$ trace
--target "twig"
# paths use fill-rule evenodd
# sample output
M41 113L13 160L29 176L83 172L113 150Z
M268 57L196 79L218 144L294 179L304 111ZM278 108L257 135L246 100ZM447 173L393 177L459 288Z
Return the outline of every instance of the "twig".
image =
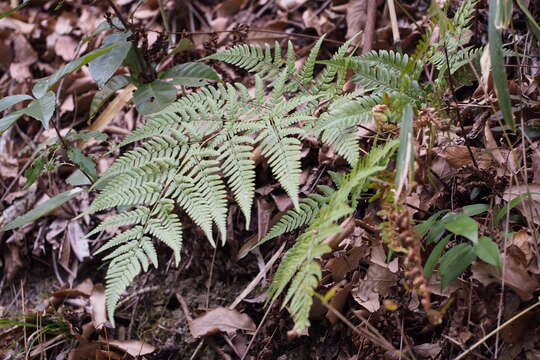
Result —
M532 310L539 305L540 305L540 301L539 301L525 309L514 316L501 325L496 328L473 345L467 350L453 360L459 360L463 359L470 353L479 346L489 339L489 338L498 333L507 326L528 312Z
M396 11L395 7L394 0L387 0L388 6L391 23L392 32L394 44L398 44L400 41L399 27L398 25Z
M375 29L376 16L377 4L377 0L368 0L367 9L367 20L365 24L364 31L362 49L362 54L369 52L372 48Z
M281 35L289 37L294 37L305 38L319 41L320 37L312 35L295 33L289 33L281 31L272 30L257 28L250 28L246 30L249 32L256 32L272 34ZM184 34L192 36L203 35L207 35L223 33L230 33L237 32L237 30L217 30L219 31L199 32L172 32L175 34ZM323 41L340 45L344 44L344 42L332 39L324 38ZM163 31L153 30L147 30L160 33Z

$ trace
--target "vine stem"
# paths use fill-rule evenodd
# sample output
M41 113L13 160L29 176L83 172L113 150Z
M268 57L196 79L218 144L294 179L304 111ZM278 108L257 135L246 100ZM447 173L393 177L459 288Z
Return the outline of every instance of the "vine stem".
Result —
M282 31L273 30L257 28L250 28L245 31L252 32L256 32L272 34L288 36L289 37L296 37L310 39L314 40L318 40L320 37L312 35L295 33L289 33ZM219 31L197 32L171 32L171 34L183 34L192 36L205 35L217 34L222 33L233 33L239 30L217 30ZM345 44L342 41L325 38L323 41L341 45ZM147 30L149 31L161 33L163 31L153 30Z

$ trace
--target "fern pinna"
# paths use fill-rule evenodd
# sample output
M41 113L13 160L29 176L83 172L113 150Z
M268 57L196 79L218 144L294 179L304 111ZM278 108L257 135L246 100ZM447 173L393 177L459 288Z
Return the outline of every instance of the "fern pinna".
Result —
M216 239L226 242L227 197L229 190L239 206L249 227L254 196L255 163L253 157L254 148L259 148L275 177L290 197L298 214L306 214L303 220L292 224L281 222L282 230L273 229L267 239L307 224L313 220L314 210L328 202L315 196L301 201L299 195L302 138L316 135L325 143L335 148L352 166L359 160L359 149L355 126L371 119L371 108L382 100L380 96L361 93L341 94L346 70L332 63L324 64L324 68L315 77L314 69L322 38L314 47L301 68L295 69L296 59L290 42L284 60L278 45L274 48L240 45L208 57L237 65L255 74L255 90L253 94L242 84L223 84L208 86L184 96L159 112L148 115L146 124L129 135L119 146L142 141L141 145L121 155L93 186L101 191L85 214L115 208L128 209L102 222L90 235L109 227L132 226L110 239L98 252L113 249L105 258L110 261L106 277L106 291L109 319L114 323L114 311L121 295L136 276L151 265L158 266L154 240L161 241L173 250L175 262L179 261L182 242L182 226L177 209L183 210L204 232L212 245L216 247ZM332 62L344 59L348 44L344 44L333 57ZM312 265L304 270L314 270ZM325 196L332 194L327 190Z

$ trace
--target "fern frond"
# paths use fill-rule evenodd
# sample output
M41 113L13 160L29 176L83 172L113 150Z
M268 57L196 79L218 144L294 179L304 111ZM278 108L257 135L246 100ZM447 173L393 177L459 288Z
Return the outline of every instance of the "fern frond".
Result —
M339 230L335 217L350 213L354 207L347 206L349 199L325 188L322 195L313 195L299 202L302 140L309 134L317 136L325 143L333 147L352 164L356 162L359 152L355 129L358 124L370 119L372 106L381 99L375 96L361 97L356 93L340 96L347 71L333 64L326 65L318 75L314 76L314 69L322 38L314 46L301 68L296 69L296 56L290 41L284 59L280 46L260 48L252 45L239 45L213 55L209 59L225 61L255 74L255 93L240 84L219 84L200 88L146 118L146 124L128 135L119 146L142 142L116 160L94 187L100 192L85 214L120 206L134 207L103 222L90 235L109 227L133 226L109 240L99 251L112 250L105 258L111 260L107 274L107 307L111 321L116 303L133 278L152 264L157 267L158 261L154 242L161 242L172 249L176 264L180 259L182 240L182 225L178 213L179 208L202 230L213 246L216 228L222 242L226 241L228 190L237 202L249 226L255 190L255 165L253 154L255 148L260 149L274 176L291 199L295 207L265 236L265 241L286 232L307 225L306 236L301 236L296 249L288 258L293 270L279 272L282 283L274 286L274 294L278 296L293 276L298 276L287 300L297 321L302 324L310 297L300 293L314 288L320 276L312 262L317 255L327 250L323 242L324 238ZM382 58L394 79L383 78L381 83L395 85L392 91L409 90L413 85L404 85L394 70L407 62L407 58L383 52ZM343 59L349 47L349 41L332 57L336 61ZM367 57L363 66L373 66Z
M127 211L116 215L105 220L98 226L88 233L86 236L87 237L91 236L107 228L124 226L128 225L141 224L144 220L148 218L150 213L149 209L145 207L141 207L131 211Z
M279 43L276 42L273 50L269 45L266 45L264 49L258 46L244 44L235 46L204 58L203 60L219 60L241 68L245 70L256 74L265 80L276 76L284 63L281 57L281 49Z
M359 63L357 66L357 71L353 79L367 91L372 91L376 93L384 92L391 95L394 94L399 94L407 98L412 102L415 102L423 98L423 91L417 81L407 76L397 76L393 70L389 70L383 66L372 66L366 63Z
M329 189L325 196L317 193L311 194L306 198L301 200L298 208L291 209L281 217L279 221L275 224L264 238L260 241L259 245L267 241L297 229L308 224L317 214L320 209L329 199L329 193L333 192L333 189L329 188Z
M313 130L314 135L320 136L323 143L328 144L352 166L358 161L359 153L359 146L356 126L369 121L373 119L373 108L378 104L382 103L382 99L379 95L375 94L343 102L337 100L338 104L330 107L329 111L320 116Z
M285 289L289 284L289 289L285 298L284 305L289 304L289 308L295 322L295 329L302 329L309 326L309 313L312 303L313 293L321 276L321 271L316 259L331 250L324 241L329 237L344 230L336 222L340 219L351 214L355 207L348 204L356 205L355 197L364 187L364 183L368 177L385 168L387 163L397 147L398 141L391 141L383 146L373 148L355 167L349 174L341 177L338 190L331 193L327 201L312 219L308 228L296 241L292 248L285 255L277 270L268 292L268 302L274 301ZM356 193L353 199L349 199L352 193Z

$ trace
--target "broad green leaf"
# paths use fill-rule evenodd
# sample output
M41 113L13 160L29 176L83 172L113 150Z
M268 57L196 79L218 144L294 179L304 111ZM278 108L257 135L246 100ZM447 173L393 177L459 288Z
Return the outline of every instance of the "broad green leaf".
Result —
M470 240L476 244L478 240L478 224L475 220L468 216L464 214L457 214L453 219L449 221L444 224L445 228L454 234L462 236Z
M427 260L424 266L424 276L428 279L432 274L433 270L438 263L441 258L441 254L452 236L453 235L449 234L443 239L434 247Z
M473 247L468 244L459 244L448 251L440 260L440 268L439 272L441 279L441 288L444 288L454 280L458 278L472 263L475 259L476 255Z
M41 79L37 81L32 90L34 97L39 98L45 95L45 93L49 90L64 76L78 69L87 64L91 61L112 50L116 46L114 43L113 45L95 50L77 59L72 61L65 65L59 70L55 73L47 77Z
M31 100L32 98L31 96L24 94L21 94L17 95L13 95L0 99L0 112L3 111L8 108L15 104L25 100Z
M465 206L464 205L462 213L466 215L469 216L475 216L483 213L489 210L489 205L487 204L475 204L471 205Z
M72 141L76 141L80 140L87 141L93 138L99 141L103 141L107 140L107 134L98 131L92 130L83 130L78 133L72 132L71 132L65 136L66 140Z
M150 83L141 85L133 94L133 99L137 109L141 114L146 115L157 112L176 100L176 88L171 84L158 80L156 80Z
M84 186L93 184L91 182L85 174L79 169L78 169L72 173L66 180L67 183L73 186Z
M515 207L520 204L523 199L533 194L538 194L540 193L530 192L525 192L513 198L503 207L498 211L494 219L494 225L497 226L500 222L506 215L507 213Z
M478 239L478 243L475 246L475 251L477 256L483 261L496 267L501 272L501 263L499 251L497 244L488 237L483 236Z
M103 88L105 84L114 74L124 61L131 47L131 42L127 41L127 39L130 35L130 33L115 32L105 37L101 48L106 48L111 45L117 45L105 54L96 58L89 62L88 66L92 77L98 84L99 88Z
M179 53L183 52L183 51L187 50L193 46L193 44L190 40L186 38L182 38L179 42L175 49L168 55L170 56Z
M406 104L403 111L400 124L400 130L399 147L397 157L396 182L396 197L397 199L407 181L408 176L413 173L412 169L414 166L414 151L413 124L414 117L413 110L413 106L410 104Z
M4 132L6 130L15 122L22 116L25 114L25 109L21 109L10 113L1 118L0 119L0 134Z
M420 237L424 237L430 230L440 217L440 216L446 212L446 210L442 210L432 215L426 220L415 226L415 228Z
M24 173L24 176L27 180L23 188L29 188L36 181L39 176L43 171L47 162L47 156L44 154L35 159L30 166Z
M498 1L491 1L489 5L488 37L489 39L489 51L494 84L496 90L498 103L503 115L505 123L512 131L515 127L515 123L513 118L512 107L508 88L507 77L505 67L501 33L496 24Z
M130 79L127 75L119 75L113 77L105 83L101 90L99 90L94 96L90 108L89 119L92 119L106 101L118 90L124 87L129 83Z
M193 63L188 63L177 65L165 71L162 77L164 79L171 79L170 84L192 87L198 87L206 85L209 80L218 81L220 79L217 73L209 66L202 63L195 62Z
M92 180L96 179L97 175L96 166L95 162L89 157L82 153L82 152L79 148L73 147L68 150L68 158L81 169L83 173L88 174L92 179Z
M83 189L77 187L65 192L59 194L37 206L25 214L18 217L13 221L0 229L0 232L11 230L32 222L46 215L59 207L83 191Z
M525 15L526 15L529 27L534 34L538 42L539 40L540 42L540 27L528 9L525 5L522 0L516 0L517 3L520 8Z
M109 22L109 20L105 20L98 24L98 25L94 31L91 36L94 37L102 32L109 30L112 28ZM122 31L125 31L125 28L121 21L116 17L113 17L111 21L114 27Z
M28 106L25 110L25 113L30 116L39 121L41 121L44 128L48 129L49 122L53 115L55 110L56 100L56 96L54 92L49 91L40 98L34 99Z

